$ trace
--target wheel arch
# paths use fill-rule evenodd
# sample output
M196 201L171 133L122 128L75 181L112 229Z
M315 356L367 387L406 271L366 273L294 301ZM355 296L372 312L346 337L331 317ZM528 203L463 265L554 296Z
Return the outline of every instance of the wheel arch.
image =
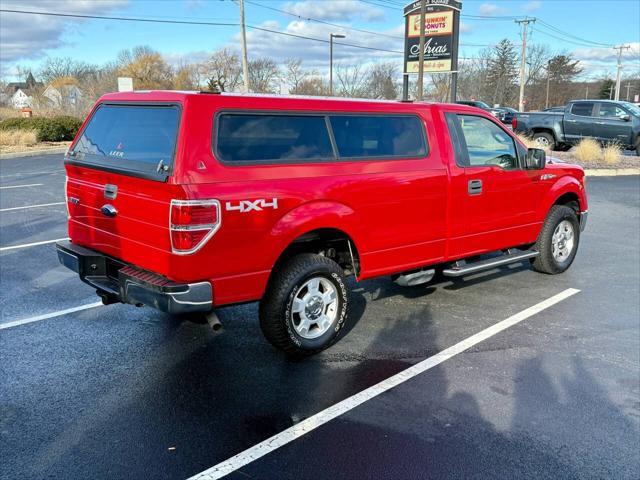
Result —
M581 212L586 211L586 200L584 196L584 192L581 185L577 179L569 176L564 176L554 185L548 193L539 216L543 221L550 209L555 205L565 205L573 208L579 218Z
M272 263L272 271L293 255L300 253L317 253L333 259L349 274L359 275L361 267L360 261L361 249L360 235L358 233L358 216L355 211L346 205L336 202L317 201L304 204L289 212L278 221L271 231L272 238L277 240L276 256Z

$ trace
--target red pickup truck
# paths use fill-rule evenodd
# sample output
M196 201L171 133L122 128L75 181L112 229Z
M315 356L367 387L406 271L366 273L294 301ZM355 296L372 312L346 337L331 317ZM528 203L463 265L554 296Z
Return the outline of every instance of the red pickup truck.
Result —
M572 263L588 215L583 171L580 167L546 159L544 150L528 149L487 112L463 105L159 91L107 94L97 102L66 155L69 242L57 244L59 260L97 290L104 303L120 302L151 306L172 314L201 312L216 326L215 307L260 300L260 325L268 341L289 354L305 355L320 351L336 340L349 312L349 275L361 280L387 275L403 286L429 282L435 273L455 277L515 262L530 261L536 271L552 274L564 272Z

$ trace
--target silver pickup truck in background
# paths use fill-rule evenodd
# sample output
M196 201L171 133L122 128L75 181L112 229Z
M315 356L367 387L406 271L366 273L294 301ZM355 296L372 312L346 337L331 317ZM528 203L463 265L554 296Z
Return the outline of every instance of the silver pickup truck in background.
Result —
M567 103L564 112L536 112L516 113L511 124L515 132L531 136L543 147L561 150L576 144L584 137L591 137L602 143L616 142L626 149L635 150L640 157L640 107L628 102L604 100L578 100Z

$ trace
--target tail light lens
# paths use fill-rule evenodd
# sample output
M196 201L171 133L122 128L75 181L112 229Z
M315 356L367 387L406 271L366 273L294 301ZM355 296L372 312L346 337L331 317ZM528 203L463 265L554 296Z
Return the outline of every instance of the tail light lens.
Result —
M172 252L176 254L185 255L194 253L201 248L213 235L219 228L221 224L221 208L218 200L175 200L171 200L170 216L170 232Z
M512 123L512 128L515 130L517 126L517 118L514 116L512 119L511 125Z

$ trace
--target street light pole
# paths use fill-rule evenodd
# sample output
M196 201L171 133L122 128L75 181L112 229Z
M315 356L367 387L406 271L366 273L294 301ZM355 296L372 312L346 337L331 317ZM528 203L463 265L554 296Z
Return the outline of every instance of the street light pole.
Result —
M243 80L244 87L243 89L245 93L249 92L250 88L250 82L248 68L247 47L246 36L245 19L245 15L244 0L239 0L240 17L241 31L241 42L242 58Z
M330 33L330 59L329 72L330 76L329 83L329 95L332 96L333 94L333 38L345 38L345 35L341 34L336 34Z

